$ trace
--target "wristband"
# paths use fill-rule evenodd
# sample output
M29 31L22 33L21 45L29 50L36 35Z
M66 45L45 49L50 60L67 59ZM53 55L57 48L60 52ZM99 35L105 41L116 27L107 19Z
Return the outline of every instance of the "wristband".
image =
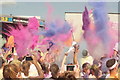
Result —
M65 54L65 56L68 56L68 54Z

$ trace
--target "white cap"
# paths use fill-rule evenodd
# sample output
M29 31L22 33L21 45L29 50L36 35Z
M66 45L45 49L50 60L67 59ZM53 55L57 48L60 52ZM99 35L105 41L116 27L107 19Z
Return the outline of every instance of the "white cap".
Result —
M76 45L78 43L74 41L72 42L72 46Z
M115 47L113 49L116 51L118 51L118 41L115 45Z

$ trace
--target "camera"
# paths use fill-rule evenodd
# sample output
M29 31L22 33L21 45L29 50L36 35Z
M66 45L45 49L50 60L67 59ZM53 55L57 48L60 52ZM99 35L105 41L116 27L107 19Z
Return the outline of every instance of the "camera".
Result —
M74 71L75 65L71 64L67 64L69 65L66 65L66 70L69 71Z
M31 56L30 57L26 57L25 60L28 61L32 61L33 60Z
M14 53L14 47L12 47L12 53Z

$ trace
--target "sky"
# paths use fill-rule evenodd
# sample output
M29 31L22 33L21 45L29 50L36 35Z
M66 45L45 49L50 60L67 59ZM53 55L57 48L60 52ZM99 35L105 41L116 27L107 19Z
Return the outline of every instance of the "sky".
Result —
M53 2L49 2L50 1L48 0L48 2L42 2L43 1L41 0L41 2L29 2L31 1L27 2L20 2L20 0L14 1L16 0L12 0L12 2L2 3L0 6L0 8L1 14L6 15L10 15L11 13L14 17L14 15L25 16L41 16L42 19L46 19L46 18L48 14L47 10L50 8L47 6L49 4L51 6L52 10L52 17L57 18L59 18L64 19L65 13L66 12L83 12L84 10L84 8L86 5L89 10L93 8L90 6L90 2L67 2L69 1L65 2L54 2L55 1L53 0ZM118 13L118 3L116 2L106 2L106 6L108 14L109 13Z

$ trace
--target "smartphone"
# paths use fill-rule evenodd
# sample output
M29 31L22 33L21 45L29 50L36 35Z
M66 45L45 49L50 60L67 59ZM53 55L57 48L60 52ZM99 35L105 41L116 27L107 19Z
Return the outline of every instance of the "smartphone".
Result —
M26 61L32 61L33 60L32 57L26 57Z
M14 53L14 47L12 47L12 53Z
M74 69L75 65L67 65L66 68L67 71L74 71Z

